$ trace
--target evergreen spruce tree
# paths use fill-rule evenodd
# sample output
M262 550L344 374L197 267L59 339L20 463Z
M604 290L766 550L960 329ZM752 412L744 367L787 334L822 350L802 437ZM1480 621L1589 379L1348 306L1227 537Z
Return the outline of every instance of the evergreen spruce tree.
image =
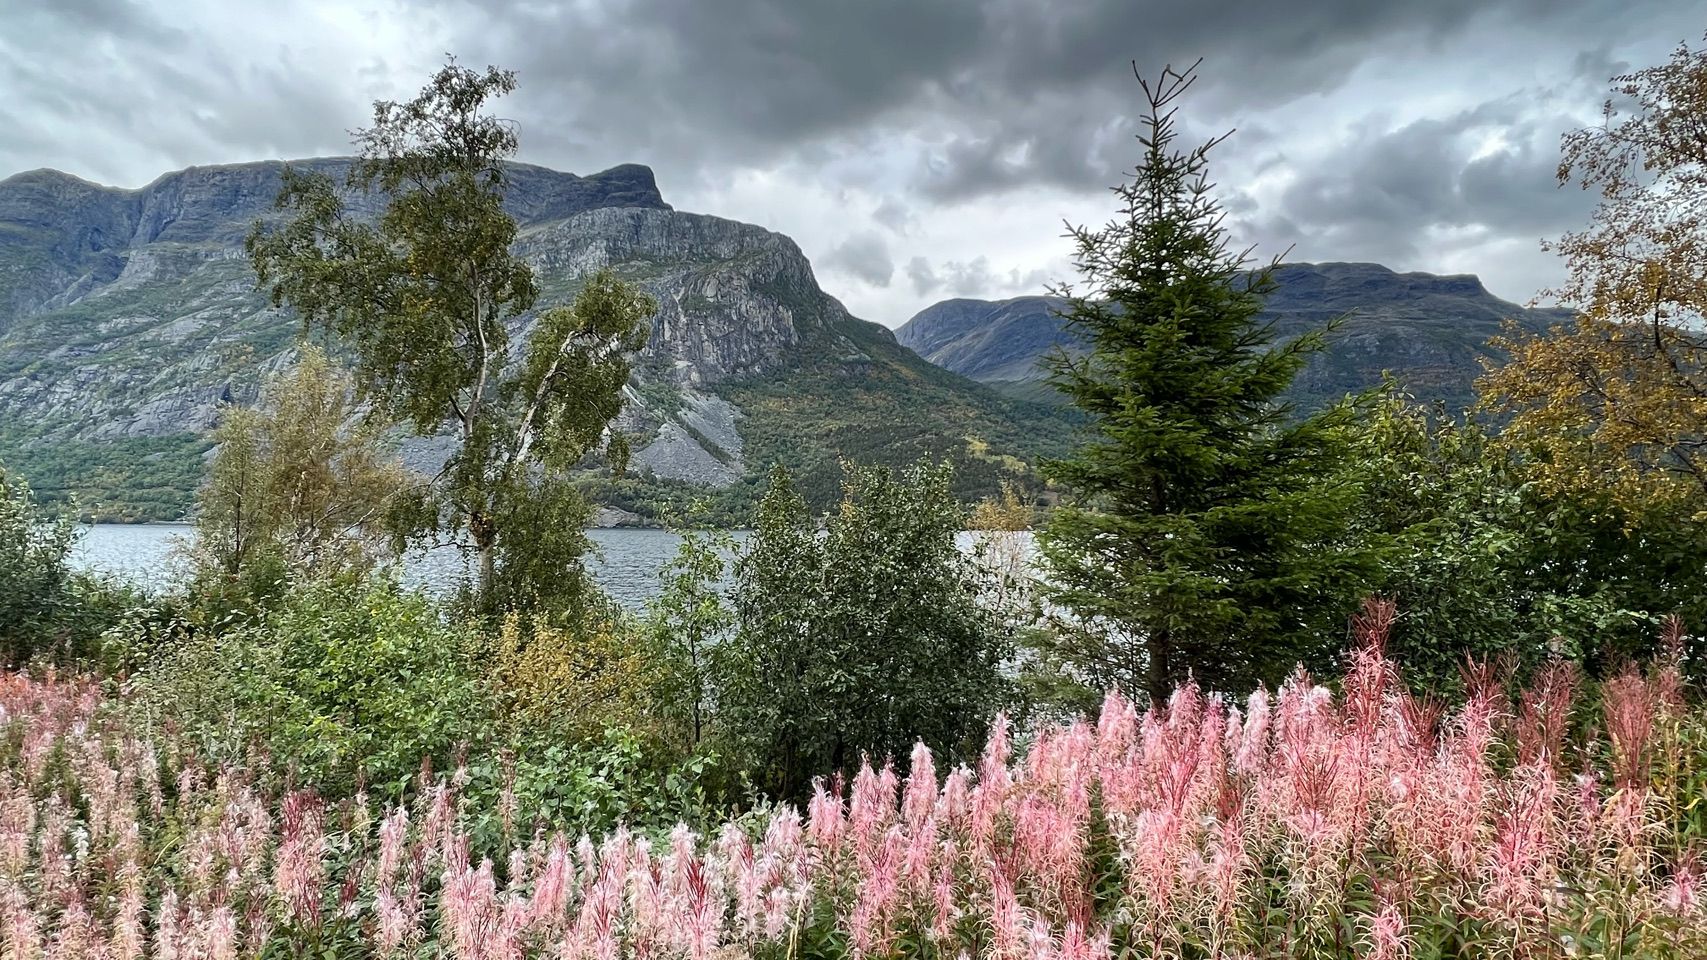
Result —
M1149 106L1140 138L1144 154L1131 181L1115 189L1122 203L1118 217L1100 229L1072 228L1081 283L1064 287L1063 318L1089 352L1050 359L1052 384L1088 417L1091 437L1066 459L1044 464L1046 473L1068 495L1039 538L1051 598L1064 615L1040 642L1040 677L1086 700L1112 687L1159 702L1188 677L1215 689L1245 689L1256 681L1276 682L1298 662L1315 660L1336 647L1347 616L1372 572L1372 552L1347 542L1346 519L1358 491L1346 464L1353 408L1349 403L1303 418L1281 399L1300 367L1323 342L1320 332L1280 343L1259 316L1274 266L1252 272L1246 253L1231 249L1207 171L1207 155L1226 135L1189 150L1177 149L1176 103L1194 81L1196 66L1181 72L1169 67L1155 84L1139 78Z

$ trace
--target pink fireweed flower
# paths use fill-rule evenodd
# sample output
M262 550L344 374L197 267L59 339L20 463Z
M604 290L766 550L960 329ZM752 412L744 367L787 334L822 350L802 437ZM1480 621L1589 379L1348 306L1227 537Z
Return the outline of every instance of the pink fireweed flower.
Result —
M436 852L440 852L448 841L454 818L454 798L449 784L441 782L432 790L428 803L428 812L422 825L421 840L423 850L429 857Z
M1262 762L1267 754L1270 717L1270 701L1268 692L1261 687L1248 698L1244 722L1234 760L1235 770L1247 776L1255 776L1260 770Z
M1613 752L1613 782L1616 788L1621 789L1647 783L1652 738L1658 703L1648 683L1633 668L1603 684L1602 695L1605 727Z
M889 830L878 849L861 863L861 875L854 906L847 923L855 957L866 957L886 951L893 934L891 917L900 892L901 873L905 856L906 840L898 826Z
M629 903L632 920L629 933L633 952L638 956L648 956L665 936L667 919L663 876L661 866L651 854L650 842L643 837L635 841L629 860Z
M938 859L935 878L932 885L931 898L933 907L931 933L939 944L948 942L961 915L955 871L958 860L958 849L952 839L943 840Z
M184 937L181 928L183 917L179 907L179 901L176 891L168 890L162 898L156 917L155 934L155 950L154 955L157 960L177 960L184 943ZM25 954L14 954L14 956L25 956Z
M399 806L383 819L379 832L380 846L377 864L376 881L380 889L387 889L394 883L404 855L409 823L408 814L404 807Z
M1110 955L1110 944L1109 933L1105 930L1093 935L1088 935L1084 925L1077 920L1069 920L1064 927L1059 944L1055 949L1054 955L1061 960L1106 960Z
M882 774L875 772L869 762L864 762L855 778L849 806L848 833L857 856L868 857L883 840L884 834L894 814L897 781L891 768L886 766Z
M934 856L937 849L938 830L935 818L930 816L914 830L908 831L906 851L904 855L903 877L908 888L915 893L922 893L928 890L933 878L932 867Z
M513 896L503 900L494 934L485 955L493 960L522 960L525 953L525 938L528 931L531 905L527 899L519 896Z
M620 826L611 834L599 848L599 866L610 865L620 872L627 873L632 857L640 853L650 852L639 850L636 839L625 826ZM588 856L582 860L586 867L584 883L591 884L599 873L595 868L593 859Z
M144 885L140 866L133 856L120 861L117 874L121 892L113 921L113 931L111 939L113 960L136 960L144 954L145 934L143 925Z
M1550 768L1538 760L1517 770L1509 784L1511 795L1500 818L1487 869L1489 883L1486 897L1516 922L1540 914L1545 891L1550 887L1556 858L1555 801L1557 785Z
M1366 956L1372 960L1404 960L1410 952L1407 924L1403 914L1393 902L1384 901L1370 923L1370 949Z
M222 903L212 908L201 922L201 938L205 944L207 960L236 960L238 948L237 916L230 906Z
M41 824L39 830L37 859L39 875L37 879L40 898L50 904L56 904L71 884L71 860L65 841L71 818L71 812L63 800L56 794L48 798L42 805Z
M32 909L25 891L11 880L0 880L0 920L4 925L5 957L23 960L35 957L40 949L40 922L36 912Z
M283 904L285 917L311 930L319 926L321 919L321 890L324 880L323 848L324 844L323 810L317 797L309 791L297 791L286 795L281 811L281 831L274 876L274 890Z
M1575 663L1554 659L1539 673L1536 683L1524 692L1520 701L1518 733L1518 760L1520 764L1542 762L1555 765L1562 756L1570 708L1579 682Z
M410 915L390 888L381 888L374 899L376 944L379 957L389 958L397 954L404 945L412 939L413 925Z
M1243 797L1229 784L1224 784L1216 815L1212 853L1209 869L1209 881L1213 885L1215 915L1224 923L1230 923L1234 917L1243 892L1243 886L1250 867L1250 857L1245 844L1246 839Z
M903 818L909 830L916 831L934 812L938 794L937 775L931 751L922 741L913 747L903 802Z
M715 844L716 854L731 879L735 895L735 918L741 933L751 936L757 928L762 907L762 896L767 877L767 867L761 864L752 844L741 826L733 822L725 824Z
M936 818L942 826L953 829L959 827L970 813L971 805L969 780L970 772L965 766L958 766L948 774L944 781L936 810Z
M1136 739L1138 714L1133 704L1116 689L1110 689L1106 695L1099 717L1096 737L1102 763L1107 764L1112 763L1124 756Z
M494 939L499 933L499 912L491 861L484 860L478 869L465 867L454 873L448 870L443 879L441 898L441 921L449 930L452 955L461 960L506 960L493 953Z
M509 854L505 876L507 885L513 888L525 886L532 880L532 873L533 861L529 850L522 846L514 846Z
M37 807L34 799L27 791L16 784L10 771L0 773L0 876L16 878L21 875L30 861L30 849L37 822Z
M1651 793L1639 785L1616 790L1606 801L1600 826L1603 835L1611 846L1615 861L1621 870L1630 871L1640 869L1644 859L1647 835L1652 826L1650 805Z
M61 913L56 931L47 951L48 960L93 960L100 946L93 921L80 895L74 894L67 901ZM229 956L213 957L210 951L210 960L232 960Z
M562 921L569 901L570 888L574 881L574 866L567 839L563 834L557 833L553 837L543 865L535 881L530 906L531 922L552 929ZM592 856L590 840L588 846L589 860ZM516 884L512 877L511 885Z
M677 947L687 953L690 960L706 960L717 945L720 934L724 902L722 891L718 887L718 877L696 853L694 834L683 825L678 825L671 835L671 853L664 867L665 906L668 916L668 932Z
M1701 889L1702 879L1700 862L1694 856L1686 856L1673 867L1671 876L1659 900L1666 910L1678 916L1689 916L1701 909Z
M759 853L759 862L764 871L763 924L766 936L776 938L784 932L792 910L805 904L811 891L800 816L790 807L783 807L773 818L766 831Z
M814 846L822 857L828 858L838 850L846 829L846 823L839 781L832 781L828 788L823 778L814 781L814 792L808 806L809 827L808 832Z
M981 847L990 841L997 817L1006 802L1012 780L1008 764L1011 749L1007 731L1008 723L1005 713L999 713L992 725L990 736L979 767L977 786L972 790L970 836Z
M1030 925L1015 895L1012 883L1000 869L991 870L990 897L990 916L992 955L993 960L1006 960L1025 956L1029 942Z
M1080 893L1083 858L1083 824L1075 817L1037 793L1028 793L1012 812L1014 860L1021 874L1037 883L1059 901L1065 903L1075 902Z

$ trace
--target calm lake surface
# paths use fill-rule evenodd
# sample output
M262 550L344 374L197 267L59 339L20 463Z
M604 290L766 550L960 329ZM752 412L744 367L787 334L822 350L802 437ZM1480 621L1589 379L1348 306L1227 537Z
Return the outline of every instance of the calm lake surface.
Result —
M117 576L151 590L162 589L185 577L187 568L181 554L195 534L190 524L98 524L84 527L71 559L76 568ZM588 563L595 580L614 599L629 609L638 610L659 593L661 569L674 557L682 538L677 534L655 529L595 529L587 532L596 549ZM469 570L460 552L447 547L428 551L413 551L403 558L403 581L439 592L454 590ZM1018 534L1017 556L1007 562L1027 566L1032 558L1030 533ZM967 532L957 538L962 549L971 551L984 535ZM999 549L988 559L1003 567ZM733 533L737 545L746 539L746 531Z
M81 569L110 574L150 589L164 588L184 575L185 565L180 554L193 536L194 527L187 524L156 524L144 525L98 524L85 527L71 559ZM595 579L615 599L629 608L640 608L660 590L659 572L675 554L682 537L676 534L652 529L598 529L588 531L597 551L588 562ZM427 551L413 551L404 560L404 581L439 591L452 589L464 575L465 567L460 553L451 547ZM736 533L737 541L746 534Z

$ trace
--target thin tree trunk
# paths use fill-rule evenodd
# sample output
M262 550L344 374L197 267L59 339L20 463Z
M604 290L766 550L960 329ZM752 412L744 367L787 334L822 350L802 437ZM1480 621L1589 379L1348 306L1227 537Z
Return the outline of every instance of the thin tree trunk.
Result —
M1173 644L1170 630L1164 628L1150 632L1147 640L1148 656L1148 691L1152 706L1158 708L1165 705L1173 690L1172 675Z
M495 549L496 531L490 517L478 510L469 514L468 528L478 553L477 595L479 608L492 613L495 578Z

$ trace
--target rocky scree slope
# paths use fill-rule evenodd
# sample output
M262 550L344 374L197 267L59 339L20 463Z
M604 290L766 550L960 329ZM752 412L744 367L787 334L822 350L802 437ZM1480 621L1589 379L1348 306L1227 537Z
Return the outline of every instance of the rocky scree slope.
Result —
M643 517L710 494L713 514L737 521L773 459L788 463L819 502L834 494L841 456L895 463L926 455L959 460L965 494L972 496L1050 447L1057 415L1039 405L1014 401L920 360L882 328L854 318L819 288L806 258L789 238L748 224L673 210L661 197L650 169L630 164L585 177L514 163L505 205L519 222L518 250L540 274L542 308L570 300L587 274L605 266L648 289L661 305L631 382L620 426L635 435L629 479L615 483L588 479L598 496ZM289 313L267 307L241 248L254 220L272 216L283 163L266 162L179 170L135 191L103 187L54 171L34 171L0 181L0 459L51 497L75 494L100 515L122 519L168 519L187 512L210 429L222 405L252 401L263 374L289 365L301 327ZM406 460L428 469L449 450L443 438L414 438L403 443ZM340 177L350 161L333 158L295 162Z

